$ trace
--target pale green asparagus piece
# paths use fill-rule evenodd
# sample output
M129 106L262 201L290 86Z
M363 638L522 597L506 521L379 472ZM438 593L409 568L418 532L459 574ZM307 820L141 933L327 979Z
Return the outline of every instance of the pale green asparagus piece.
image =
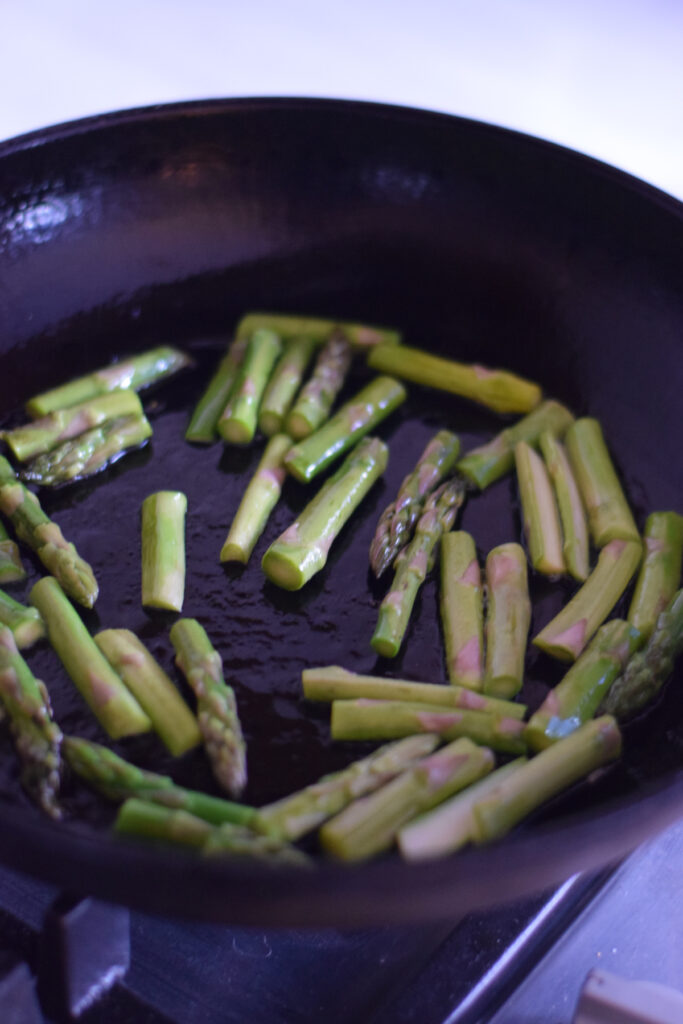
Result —
M589 572L589 548L588 529L584 507L564 446L552 433L545 431L540 438L540 447L553 485L562 527L563 539L562 550L567 569L574 578L583 583L587 579Z
M600 549L613 540L639 541L640 536L606 445L600 423L596 419L582 418L571 425L566 434L566 444L570 462L587 512L592 541Z
M507 699L511 698L521 689L523 682L526 646L531 617L531 607L528 590L526 559L520 544L508 543L494 548L489 554L486 561L486 574L488 597L486 625L486 657L483 693Z
M515 458L524 529L531 563L535 570L546 575L558 575L566 572L559 515L549 477L542 459L526 442L518 442L515 448Z
M222 857L242 858L267 864L300 867L310 867L312 862L308 856L288 843L271 835L257 834L249 828L227 824L214 829L202 847L202 855L213 858Z
M185 583L185 516L187 508L187 498L183 493L176 491L163 491L149 495L142 503L142 606L181 612L183 603Z
M397 330L357 323L294 315L253 312L245 315L239 323L236 332L238 338L249 337L255 330L263 328L273 330L285 341L298 337L309 338L317 344L325 343L334 331L342 331L354 348L366 349L378 344L399 344L402 336Z
M34 607L27 607L16 601L0 589L0 625L7 627L11 632L18 649L26 649L46 635L45 625L39 612Z
M474 541L470 534L463 531L448 532L443 538L440 556L440 612L445 645L448 676L452 684L477 691L482 689L484 664L483 626L483 603L480 573Z
M320 427L328 418L334 402L344 383L351 364L352 353L349 341L341 331L334 331L320 351L310 379L305 383L286 419L286 431L297 441L307 437Z
M30 462L22 475L25 480L44 486L57 486L91 476L104 469L128 451L140 446L152 436L152 427L144 416L130 416L109 421L59 445Z
M220 554L220 562L236 561L246 564L279 498L286 474L283 462L284 456L291 446L291 440L287 434L277 434L270 439L256 471L245 491Z
M243 359L247 344L249 338L236 338L232 342L219 364L205 391L194 410L184 436L187 441L204 444L210 444L218 438L217 428L218 422L230 398L237 375L237 371Z
M216 828L209 823L182 809L174 809L149 801L129 797L121 806L114 824L114 829L118 834L171 843L201 850Z
M680 583L683 554L683 516L673 511L651 513L646 520L644 535L644 556L627 618L639 631L644 639L648 639L654 629L659 616L669 603Z
M286 342L284 350L273 372L272 376L264 393L259 412L259 427L264 434L270 437L284 431L286 417L295 396L301 385L305 371L313 354L314 344L311 339L304 337L297 337Z
M282 344L278 335L268 330L262 329L254 332L249 341L243 358L237 370L236 378L227 404L218 422L218 432L225 441L235 444L246 444L252 441L256 432L258 413L262 397L274 366L281 352Z
M4 585L25 579L26 575L17 544L10 538L1 521L0 523L0 585Z

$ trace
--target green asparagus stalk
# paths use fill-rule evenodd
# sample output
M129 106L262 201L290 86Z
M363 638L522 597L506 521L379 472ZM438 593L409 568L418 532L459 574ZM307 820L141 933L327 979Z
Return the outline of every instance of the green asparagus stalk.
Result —
M213 647L203 627L195 619L180 619L170 629L170 638L176 652L176 663L196 695L200 733L216 779L232 796L239 796L246 783L246 747L237 710L234 691L224 680L221 657Z
M296 394L299 389L306 369L313 353L314 345L312 339L298 337L288 341L264 393L259 412L259 426L262 432L269 437L284 431L285 419Z
M458 437L450 431L440 430L428 444L412 472L405 477L395 500L389 504L380 517L370 549L370 563L376 577L380 577L393 562L400 551L411 539L414 529L428 496L449 473L459 453L460 445Z
M57 580L52 577L44 577L33 586L30 595L31 602L41 613L47 629L49 640L68 674L102 726L112 739L150 731L151 721L100 652L79 616L66 597Z
M154 728L172 755L180 756L200 743L201 738L197 721L173 683L135 634L125 629L109 629L96 634L94 639L99 649L147 714Z
M291 440L287 434L277 434L270 439L255 473L245 491L220 554L220 562L236 561L246 564L279 498L286 474L283 464L284 456L291 446Z
M46 635L45 626L40 614L35 608L27 607L16 601L0 589L0 625L7 627L11 632L15 642L19 649L26 649Z
M227 404L218 422L218 432L225 441L235 444L246 444L252 441L256 432L258 412L261 400L275 363L280 354L282 346L280 339L275 333L264 329L256 331L250 338L243 358L237 370L236 379Z
M588 529L582 501L564 446L552 433L547 431L540 435L540 446L548 473L552 481L559 511L563 535L563 545L562 550L567 569L572 576L580 582L585 582L589 573L589 552Z
M675 658L683 652L683 590L679 590L658 618L656 626L643 650L633 655L624 672L613 684L603 704L603 710L621 719L634 713L653 700L672 671Z
M442 535L450 530L465 497L465 485L458 477L444 484L428 498L424 510L417 523L413 540L399 555L392 585L381 604L371 644L376 653L383 657L389 658L397 655L402 644L417 594L433 564L436 550Z
M652 634L659 616L669 603L679 585L683 555L683 517L672 511L650 513L646 521L644 535L644 556L628 616L629 621L638 629L645 640Z
M153 435L151 425L144 416L129 416L108 421L71 440L62 442L59 446L33 460L23 472L24 479L42 486L57 486L91 476L102 470L128 451L140 446Z
M0 523L0 584L4 585L25 579L26 575L17 544L9 536L1 521Z
M161 491L149 495L142 503L142 606L181 612L183 603L185 583L185 516L187 508L187 498L183 493L176 491Z
M531 606L528 591L526 560L523 550L518 544L510 543L498 546L489 553L486 562L486 574L488 597L488 607L486 625L486 657L483 693L509 699L522 689L526 646L531 617Z
M431 704L396 701L359 699L355 700L337 700L332 703L331 734L334 740L390 740L421 733L435 733L445 740L453 740L464 736L476 743L504 753L519 755L527 752L523 735L525 724L518 719L499 714L465 709L443 709Z
M351 364L352 352L348 339L341 331L334 331L319 353L311 377L304 385L286 419L286 431L296 440L301 440L307 437L320 427L328 418L335 400L343 385Z
M42 809L53 818L61 818L58 798L61 770L60 748L62 739L61 731L53 720L48 692L43 683L35 677L19 653L11 631L0 624L0 703L8 715L18 754L22 762L22 782L30 795L35 798Z
M361 860L374 855L390 847L401 827L417 815L430 809L491 771L495 760L490 750L477 747L466 739L460 739L422 760L376 792L356 801L320 829L320 840L325 850L337 858L349 861Z
M242 362L247 345L248 338L236 338L232 342L219 364L205 391L194 410L184 436L187 441L203 444L212 444L218 437L217 427L220 417L228 403L236 378L238 369Z
M308 338L317 344L325 343L334 331L342 331L354 348L365 349L381 343L390 344L400 344L401 336L397 330L357 323L337 321L318 318L258 312L254 312L245 315L237 326L237 338L249 337L255 330L263 328L272 330L285 341L298 337Z
M182 809L177 810L165 807L159 804L129 797L121 806L113 828L118 834L171 843L192 848L201 849L213 833L216 827Z
M73 380L57 388L34 397L26 403L27 412L34 418L43 417L57 410L76 405L118 389L130 389L138 391L169 376L190 365L191 361L186 354L174 348L163 346L142 353L129 359L113 363L84 377Z
M480 572L473 537L464 531L457 531L443 536L440 559L441 588L440 593L440 611L445 644L448 675L451 683L474 691L481 690L483 685L483 605Z
M505 778L493 792L474 806L475 841L479 843L491 841L504 835L526 816L549 799L604 764L618 757L621 751L621 734L613 718L605 716L586 723L569 736L544 750Z
M501 432L491 441L466 453L458 462L457 468L472 484L482 490L512 470L514 466L514 447L520 441L524 441L534 447L538 445L542 433L549 431L561 437L574 419L570 411L556 401L550 400L543 402L532 412Z
M381 422L403 402L406 396L405 388L396 380L386 377L377 377L339 410L334 416L314 433L290 449L284 460L287 470L300 482L309 482L344 453L355 446L357 442Z
M533 640L534 645L552 656L565 661L575 660L614 607L638 567L641 559L642 547L639 541L611 540L600 552L597 563L587 580L555 618L549 622Z
M582 418L571 425L567 431L566 438L567 451L587 513L591 536L596 547L601 548L613 539L639 541L639 534L606 445L600 424L596 419Z
M642 641L638 630L623 620L615 619L601 626L592 641L556 687L550 691L540 708L531 718L525 732L525 736L530 747L535 750L540 750L574 732L579 726L593 717L610 687L623 670L628 660Z
M524 528L531 564L536 571L548 575L564 574L566 568L563 553L563 543L558 511L549 477L542 459L526 442L518 442L515 448L515 457Z
M88 608L92 608L98 596L98 586L91 568L78 554L75 547L65 540L58 525L50 520L43 511L36 497L19 481L7 460L0 456L0 509L12 522L18 537L26 543L35 551L45 567L56 577L66 593L79 603Z
M272 582L288 590L298 590L325 566L330 548L344 525L386 467L388 456L388 447L378 438L365 438L347 457L339 469L327 481L295 521L268 549L262 559L262 569Z
M523 704L482 695L465 686L438 684L393 679L357 674L336 666L309 668L302 672L302 685L304 697L309 700L330 702L335 700L360 698L432 704L444 710L459 708L496 713L520 719L525 718L526 708Z
M434 750L438 744L438 737L431 735L409 737L381 747L367 757L353 763L345 769L326 776L300 791L258 810L252 824L253 829L279 838L295 841L341 811L355 799L373 792Z
M459 395L479 403L499 413L527 413L536 407L541 400L542 394L540 386L504 370L492 370L479 365L468 365L440 357L419 349L404 346L378 345L368 353L368 365L379 372L393 375L421 385L437 388Z
M310 866L311 862L308 856L285 842L269 835L259 835L247 828L228 824L214 829L202 847L202 854L211 857L230 856L277 865L304 867Z
M254 808L211 796L202 792L191 790L175 785L171 778L138 768L117 755L105 746L77 737L65 737L63 743L63 753L71 769L83 780L104 797L114 802L121 802L132 797L173 809L185 811L214 825L229 823L247 826L253 821L256 813Z

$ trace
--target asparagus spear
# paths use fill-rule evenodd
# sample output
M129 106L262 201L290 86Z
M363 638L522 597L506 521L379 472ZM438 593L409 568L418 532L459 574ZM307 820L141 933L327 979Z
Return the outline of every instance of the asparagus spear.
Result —
M259 426L262 432L268 436L272 436L283 431L286 416L302 381L304 373L313 353L314 344L310 338L298 337L288 341L264 393L259 412Z
M472 484L482 490L512 470L514 466L514 447L520 440L537 447L541 434L547 430L561 437L573 421L572 413L558 402L551 400L543 402L532 412L501 432L491 441L466 453L458 462L457 468Z
M627 622L615 619L602 626L592 641L556 687L550 691L540 708L531 718L525 732L526 739L532 749L540 750L570 734L595 714L603 698L641 641L640 633Z
M57 410L78 404L117 389L130 389L138 391L169 376L190 365L191 361L186 354L172 347L162 346L142 353L129 359L113 363L86 376L71 381L57 388L34 397L26 403L27 412L34 418L43 417Z
M459 739L422 760L376 792L353 803L320 829L320 840L325 850L337 858L349 861L365 859L390 847L401 827L420 813L433 807L491 771L495 760L490 750L477 747L466 739Z
M278 501L286 474L283 464L284 456L291 446L291 440L287 434L276 434L269 441L255 474L247 486L220 554L220 562L236 561L246 564L256 543L264 530L269 517Z
M347 457L335 474L329 478L293 524L269 547L262 559L262 568L268 578L277 585L289 590L298 590L324 567L332 544L348 519L386 467L388 456L387 446L378 438L365 438Z
M150 840L158 840L192 848L201 849L212 834L216 827L182 809L171 809L155 803L129 797L122 805L118 813L114 826L116 832L123 835L130 835Z
M479 365L468 365L434 355L420 349L383 344L375 347L368 353L368 365L379 372L394 375L415 383L448 391L480 403L499 413L527 413L536 407L541 400L542 392L538 385L506 371L489 369Z
M141 446L152 434L151 425L144 416L130 416L111 420L80 435L72 440L64 441L57 447L33 460L23 472L23 479L45 486L57 486L90 476L102 470L129 450Z
M445 644L448 675L452 684L480 691L483 685L483 606L480 573L473 537L464 531L457 531L443 536L440 560L441 587L440 596L440 610Z
M10 630L19 649L26 649L45 636L45 626L40 614L35 608L27 607L16 601L0 589L0 625L6 626Z
M381 604L375 630L371 642L373 649L382 657L396 657L402 644L417 594L433 564L435 552L440 539L452 526L465 497L465 486L458 477L444 484L428 498L424 510L417 523L413 540L399 555L392 585Z
M190 813L214 825L231 823L247 826L253 821L256 813L254 808L217 798L204 793L177 786L169 776L160 775L138 768L125 760L106 747L78 737L64 737L63 752L70 767L78 776L99 793L111 801L120 802L132 797Z
M381 343L392 344L400 344L401 336L398 331L382 327L375 327L364 324L309 317L304 317L287 314L275 314L259 312L254 312L245 315L237 326L237 338L248 337L257 329L266 328L274 331L285 341L295 337L309 338L317 344L327 341L334 331L342 331L354 348L365 349Z
M148 496L142 503L142 605L180 612L183 606L185 582L185 516L187 508L187 498L183 493L176 491L161 491Z
M0 523L0 584L4 585L25 579L26 573L22 563L18 547L14 541L10 539L1 521Z
M170 629L170 638L176 652L176 663L196 695L200 733L216 779L231 795L238 796L246 785L246 748L238 715L234 692L224 681L221 657L213 647L205 631L198 621L193 619L180 619Z
M554 657L567 661L575 660L615 605L637 568L641 559L642 547L639 541L611 540L600 552L597 563L587 580L555 618L549 622L533 640L534 645Z
M431 704L396 701L359 699L355 700L337 700L332 703L331 738L338 740L389 740L420 733L435 733L449 741L465 736L474 742L498 751L518 755L526 752L526 744L523 738L524 723L517 719L487 712L464 709L442 709Z
M511 543L498 546L489 553L486 562L486 573L488 596L488 610L486 624L486 660L483 690L487 694L508 699L522 688L526 646L531 617L531 606L528 592L526 560L523 550L518 544Z
M548 575L564 574L566 568L563 553L563 546L559 515L549 477L542 459L526 442L518 442L515 448L515 458L525 534L532 566L538 572Z
M635 712L654 699L673 669L674 659L683 652L683 590L679 590L658 618L656 626L643 651L634 654L628 663L624 672L613 684L603 704L603 710L621 719Z
M274 332L263 329L254 332L249 341L243 359L238 368L233 388L227 404L218 422L218 432L225 441L237 444L245 444L252 441L256 431L258 413L260 402L274 365L281 351L282 346L279 338Z
M608 451L599 421L591 418L582 418L571 425L567 431L566 442L569 457L587 512L591 536L596 547L601 548L611 540L639 540L639 534Z
M652 513L646 520L644 535L644 557L627 618L639 631L644 639L648 638L655 627L658 616L665 609L679 585L683 555L683 517L673 511Z
M464 686L427 683L383 678L369 675L360 675L336 666L309 668L302 672L302 684L304 697L309 700L324 701L360 698L433 704L442 709L459 708L497 713L510 717L522 719L527 711L525 705L479 694Z
M99 649L150 718L151 724L172 755L179 756L198 745L201 739L197 720L170 679L134 633L125 629L108 629L100 632L93 638Z
M210 444L217 439L217 424L229 400L237 374L238 369L243 359L247 344L248 338L236 338L232 342L219 364L204 393L200 399L192 415L185 434L185 439L194 443Z
M501 837L536 808L555 795L604 764L618 757L621 751L621 734L613 718L605 716L586 723L566 738L546 749L505 778L491 795L475 804L473 812L475 820L475 841L481 843Z
M411 539L415 525L424 506L426 498L449 473L459 453L460 445L458 437L450 431L440 430L428 444L412 472L405 477L395 500L389 504L380 517L370 549L370 564L378 579L394 561L399 552Z
M350 804L353 800L375 791L421 758L433 752L439 741L435 735L423 735L409 737L381 747L367 757L353 763L345 769L326 776L300 791L258 810L252 823L253 829L284 839L295 841Z
M299 850L271 835L259 835L247 828L228 824L214 829L202 847L202 853L207 856L225 856L240 857L272 864L301 867L310 867L310 858Z
M32 547L45 566L57 579L67 594L85 607L92 608L98 596L98 586L91 568L78 554L73 544L67 543L57 524L51 521L43 511L36 497L19 481L7 460L0 456L0 510L12 521L18 537Z
M351 364L352 353L348 338L340 331L334 331L319 353L311 378L303 387L286 419L286 430L295 440L300 440L310 435L327 420L333 404L343 385Z
M589 573L589 547L586 517L581 498L564 446L552 433L546 431L540 435L540 446L548 472L553 484L562 526L563 538L562 550L567 569L574 578L581 582L585 581Z
M334 416L314 433L290 449L284 460L287 470L300 482L309 482L339 457L357 444L360 439L381 422L403 402L406 396L405 388L397 381L388 377L377 377L339 410Z
M33 586L30 595L31 602L40 612L45 623L50 641L68 674L102 726L112 739L150 731L151 721L100 652L77 613L66 597L57 580L52 577L44 577Z
M62 817L58 799L61 769L60 749L62 738L61 731L53 720L48 692L41 681L37 680L19 653L11 631L0 624L0 701L9 718L18 753L23 765L22 782L29 793L47 814L54 818Z

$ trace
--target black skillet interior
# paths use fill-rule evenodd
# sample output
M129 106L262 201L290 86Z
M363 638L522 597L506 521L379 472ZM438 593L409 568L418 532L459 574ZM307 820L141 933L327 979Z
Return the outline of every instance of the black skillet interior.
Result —
M258 565L262 551L306 501L306 490L291 481L247 569L223 570L216 553L260 449L191 448L182 439L186 417L239 315L254 308L299 312L398 326L408 341L461 359L508 367L541 382L546 393L601 419L641 527L649 509L682 508L681 207L675 201L606 166L534 139L476 123L417 111L337 101L217 101L117 114L40 133L0 146L0 415L3 425L20 421L20 401L39 390L156 342L177 342L194 352L197 368L145 397L154 428L153 442L93 480L44 496L45 505L98 571L102 597L86 620L91 629L123 625L136 631L170 671L169 616L143 613L139 603L139 505L147 492L177 486L189 495L187 614L201 618L224 658L228 680L235 686L249 744L249 801L266 802L339 767L368 747L328 741L328 709L304 705L299 696L301 668L339 662L349 668L436 681L445 678L434 580L422 588L404 652L394 663L376 662L368 644L382 591L368 576L366 554L377 516L435 428L448 425L468 447L500 430L501 420L462 401L413 388L407 405L379 431L391 444L390 467L334 548L327 569L299 594L285 594L265 582ZM243 923L363 923L451 913L511 897L618 855L683 810L681 701L674 681L656 707L627 728L624 760L556 800L504 843L423 868L405 867L394 857L353 870L326 866L295 875L196 861L162 850L114 842L104 831L113 811L71 780L65 787L66 824L45 824L21 793L7 733L0 734L0 857L61 884L157 910ZM521 534L513 484L505 479L467 505L461 523L474 534L481 553ZM47 682L64 731L103 738L46 645L31 654L31 665ZM121 743L120 751L189 785L214 788L200 753L174 765L153 738ZM523 698L535 705L562 671L545 656L531 654ZM572 587L533 580L534 629L550 619ZM360 362L350 389L368 376Z

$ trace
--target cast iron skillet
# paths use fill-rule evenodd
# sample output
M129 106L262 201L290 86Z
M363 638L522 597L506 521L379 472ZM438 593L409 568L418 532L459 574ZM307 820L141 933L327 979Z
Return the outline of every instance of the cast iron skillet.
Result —
M20 401L43 388L161 340L185 344L197 356L197 370L146 398L156 428L152 445L93 480L45 497L45 503L99 573L102 596L88 626L127 626L137 631L170 670L169 618L144 614L139 605L138 505L147 492L179 486L189 494L187 613L201 618L222 654L241 709L249 743L250 801L269 801L351 760L366 747L328 743L327 708L306 707L298 696L301 667L327 662L432 680L445 678L433 580L423 589L403 657L376 666L368 642L381 593L367 577L366 553L376 517L436 426L449 425L470 445L500 429L500 420L463 402L412 389L410 402L382 431L393 450L389 470L334 549L327 570L296 596L266 585L257 565L263 550L306 500L302 488L290 483L249 568L227 573L217 565L217 553L257 450L194 449L181 441L186 415L237 318L248 309L275 309L397 325L409 341L467 360L502 365L541 381L548 394L601 419L640 524L650 509L681 508L683 276L681 206L669 197L600 163L529 137L452 117L369 104L305 100L246 100L187 104L108 115L36 133L0 146L0 413L4 423L18 421ZM556 800L503 843L422 867L405 866L394 856L352 869L324 864L309 872L270 871L115 841L106 832L113 811L72 780L64 787L68 821L56 826L42 819L21 793L7 735L1 734L0 858L68 888L154 910L236 923L356 925L446 915L505 900L616 858L683 812L681 669L658 704L625 730L625 760ZM512 482L504 480L468 505L461 524L474 533L481 552L520 535ZM102 737L46 645L29 657L36 672L47 681L64 731ZM180 781L212 788L201 754L173 766L153 739L143 738L118 747L145 766L172 771ZM531 655L524 698L536 704L562 671L546 657ZM541 626L567 597L568 589L534 581L534 628Z

